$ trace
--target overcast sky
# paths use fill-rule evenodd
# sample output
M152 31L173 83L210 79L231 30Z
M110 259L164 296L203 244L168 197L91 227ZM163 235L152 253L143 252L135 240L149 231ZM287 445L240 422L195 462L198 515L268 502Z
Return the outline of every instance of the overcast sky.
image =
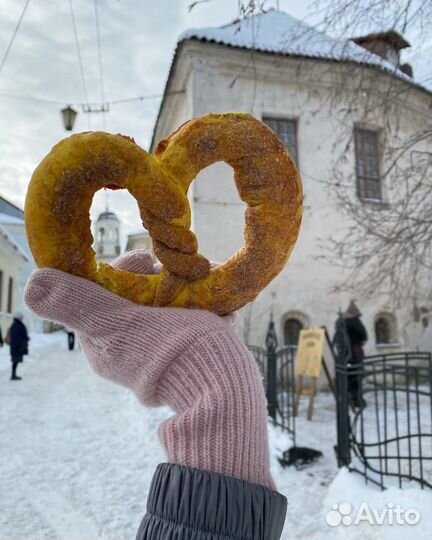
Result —
M59 112L63 104L78 104L85 101L71 20L69 0L31 0L7 60L0 74L0 194L22 207L24 203L27 184L35 167L56 142L68 135L63 128ZM232 21L237 15L237 0L214 0L199 5L190 13L187 8L191 0L98 0L104 72L105 99L109 101L137 96L162 93L178 36L187 28L201 26L218 26ZM144 148L148 148L160 99L114 105L105 117L105 131L130 135ZM89 102L101 103L94 4L93 0L72 0L81 50ZM141 225L134 200L125 192L110 192L110 206L122 221L123 235L137 231ZM0 0L0 62L24 5L26 0ZM315 17L307 10L312 1L280 0L280 8L297 17L313 21ZM73 132L104 129L101 115L79 113ZM34 97L60 102L53 104L8 98L4 94ZM104 207L105 197L102 193L96 196L92 208L92 215L98 214ZM276 6L277 2L269 0L267 6Z

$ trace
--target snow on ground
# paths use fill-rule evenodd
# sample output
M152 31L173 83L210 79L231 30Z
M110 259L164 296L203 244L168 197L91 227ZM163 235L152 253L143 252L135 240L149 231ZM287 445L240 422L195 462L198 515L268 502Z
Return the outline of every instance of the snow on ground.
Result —
M140 406L131 393L96 376L88 366L81 351L67 351L65 334L60 332L53 335L32 335L30 355L18 369L23 381L9 381L10 364L6 347L0 350L0 424L2 436L0 442L0 540L133 540L145 509L145 501L154 469L165 457L156 435L157 425L171 414L168 409L146 409ZM337 469L334 455L335 427L333 396L322 392L317 399L313 423L305 419L306 398L297 421L297 445L320 449L325 454L319 462L300 471L293 468L282 469L276 458L291 445L290 438L270 425L269 430L272 453L272 472L281 492L287 496L289 504L282 540L337 538L367 540L397 540L401 538L421 540L429 537L432 529L432 493L410 486L403 490L392 488L384 492L371 485L366 485L361 476ZM373 525L366 523L331 526L344 518L354 520L362 502L368 502L371 512L390 511L392 505L421 512L421 519L417 525ZM331 507L340 503L343 515Z
M327 538L349 540L376 540L406 540L430 538L432 523L431 513L432 507L432 491L421 491L416 484L408 485L401 489L393 487L383 491L375 487L365 485L363 477L350 472L346 469L342 469L331 485L323 503L324 521L327 515L330 523L339 524L344 516L344 508L346 508L347 525L328 526L327 534L316 538ZM340 511L333 512L333 505L342 503ZM381 520L386 526L380 525Z
M66 334L61 331L49 334L39 333L31 333L30 336L29 347L30 355L25 358L25 363L32 364L39 355L42 348L46 352L52 349L57 349L61 343L66 342ZM10 372L11 368L10 361L10 348L6 344L0 348L0 373L5 371Z

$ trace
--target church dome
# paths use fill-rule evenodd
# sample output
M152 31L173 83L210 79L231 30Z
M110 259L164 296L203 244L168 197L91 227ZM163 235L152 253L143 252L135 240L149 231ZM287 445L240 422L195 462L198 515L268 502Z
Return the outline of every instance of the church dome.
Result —
M108 211L104 211L106 212L101 213L98 218L97 221L106 220L114 220L118 222L119 220L116 215L112 212Z

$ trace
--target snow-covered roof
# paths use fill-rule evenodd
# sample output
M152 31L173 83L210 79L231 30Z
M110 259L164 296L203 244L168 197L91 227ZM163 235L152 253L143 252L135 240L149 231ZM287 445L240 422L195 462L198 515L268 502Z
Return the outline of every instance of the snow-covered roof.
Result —
M101 213L97 219L97 221L108 220L110 220L119 221L119 220L116 215L116 214L110 211L106 210L105 212Z
M24 224L24 220L18 217L9 215L9 214L4 213L0 212L0 223L7 224L18 224L22 225Z
M7 228L3 227L0 223L0 237L2 237L12 248L18 257L22 258L26 263L29 260L27 255L21 247L9 233L6 229Z
M414 79L400 70L390 62L367 50L350 39L339 39L328 35L280 10L271 9L265 12L253 15L220 27L190 28L180 35L165 87L164 96L161 102L149 149L154 149L157 128L173 74L180 47L183 42L190 40L198 40L239 48L248 49L275 54L319 59L333 61L343 61L369 65L388 72L427 92L432 92L432 77L429 72L429 55L427 51L422 55L409 56L409 62L414 66ZM418 66L422 68L420 73Z
M193 28L186 31L180 36L179 42L191 39L196 39L241 48L251 49L270 53L331 60L348 61L372 65L390 72L412 83L415 82L391 63L370 52L348 39L340 39L332 37L282 11L272 9L268 11L251 16L221 27L215 27Z

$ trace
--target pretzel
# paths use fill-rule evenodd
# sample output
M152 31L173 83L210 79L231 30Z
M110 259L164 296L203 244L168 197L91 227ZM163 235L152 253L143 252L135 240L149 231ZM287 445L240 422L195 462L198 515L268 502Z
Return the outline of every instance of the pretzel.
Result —
M139 304L209 309L222 316L238 309L254 298L285 266L298 236L302 214L302 187L296 166L281 142L269 128L248 114L228 113L224 114L209 114L186 123L159 144L154 155L147 153L128 137L100 132L88 132L74 135L58 143L42 161L33 174L26 197L25 218L29 243L37 265L41 267L51 267L92 280L116 294ZM200 170L218 161L224 161L233 168L235 181L240 197L247 205L245 216L244 246L224 263L211 270L209 261L197 252L198 244L195 235L190 231L191 217L187 194L189 186ZM92 243L89 211L94 193L104 187L126 188L137 201L142 220L153 240L154 252L163 264L161 275L143 275L116 269L105 263L96 264Z

